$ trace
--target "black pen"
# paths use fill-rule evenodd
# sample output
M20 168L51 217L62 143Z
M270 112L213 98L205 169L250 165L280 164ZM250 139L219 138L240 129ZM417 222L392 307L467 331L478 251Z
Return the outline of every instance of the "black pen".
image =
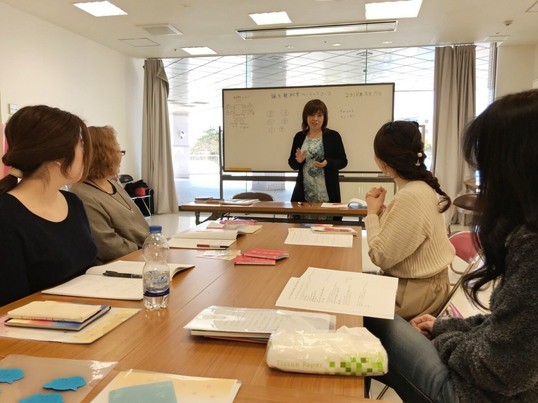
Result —
M114 277L131 278L142 278L142 275L127 273L122 273L114 271L110 271L108 270L103 273L104 276Z

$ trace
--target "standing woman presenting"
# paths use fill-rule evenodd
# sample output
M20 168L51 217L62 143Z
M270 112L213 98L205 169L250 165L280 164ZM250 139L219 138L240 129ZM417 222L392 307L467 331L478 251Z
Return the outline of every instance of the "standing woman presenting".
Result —
M302 130L295 135L288 162L291 168L298 171L296 183L292 196L291 201L302 202L341 202L339 182L339 170L347 166L347 159L340 133L327 128L328 118L327 106L320 99L314 99L305 104L302 115Z

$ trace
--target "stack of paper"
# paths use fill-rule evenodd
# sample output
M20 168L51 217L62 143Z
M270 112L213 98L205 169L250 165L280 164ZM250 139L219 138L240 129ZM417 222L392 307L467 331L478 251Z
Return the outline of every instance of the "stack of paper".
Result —
M214 230L202 228L194 228L194 229L178 233L167 242L171 248L200 249L225 249L231 246L236 240L238 234L238 230L228 230L218 229Z
M254 224L249 223L245 220L226 220L221 222L213 221L209 222L206 229L211 230L219 229L224 231L228 230L235 231L239 234L250 234L254 233L258 231L262 228L262 225L256 224L254 220Z
M299 245L324 246L333 247L342 247L353 248L353 234L349 233L340 234L321 232L315 231L309 228L290 228L284 244Z
M305 328L312 328L320 330L331 330L335 328L336 319L334 315L315 313L280 310L210 306L198 314L185 328L191 331L191 335L197 335L215 338L235 339L243 341L251 341L266 342L272 333L285 323L288 327L292 322L297 330L302 330L298 328L303 322Z
M277 306L345 314L351 314L389 319L393 319L398 278L362 273L309 267L300 278L291 277L287 284L276 302Z

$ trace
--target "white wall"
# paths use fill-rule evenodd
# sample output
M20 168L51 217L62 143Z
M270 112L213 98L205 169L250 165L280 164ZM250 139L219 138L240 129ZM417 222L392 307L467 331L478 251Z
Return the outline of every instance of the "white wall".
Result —
M501 45L498 50L496 88L496 97L498 97L511 93L530 89L537 86L538 82L538 45L514 46L509 46Z
M112 125L117 131L120 144L128 152L122 164L122 172L129 173L136 177L140 176L143 79L143 61L130 58L87 39L0 3L0 122L4 123L9 119L8 104L16 104L20 108L27 105L42 104L58 107L78 115L85 120L88 125Z

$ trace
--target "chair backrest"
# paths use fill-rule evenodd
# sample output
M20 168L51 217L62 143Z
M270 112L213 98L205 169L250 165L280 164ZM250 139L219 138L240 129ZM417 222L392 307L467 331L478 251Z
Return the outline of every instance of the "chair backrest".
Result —
M120 174L118 177L118 179L121 184L125 184L133 181L134 180L132 176L127 174Z
M471 262L478 252L472 240L471 231L461 231L450 235L449 239L456 251L456 255L467 262Z
M465 193L454 198L453 204L456 208L462 212L470 212L475 211L476 202L478 195L477 193Z
M272 195L266 193L260 192L244 192L236 194L231 198L235 199L257 199L261 201L274 201L274 199Z

